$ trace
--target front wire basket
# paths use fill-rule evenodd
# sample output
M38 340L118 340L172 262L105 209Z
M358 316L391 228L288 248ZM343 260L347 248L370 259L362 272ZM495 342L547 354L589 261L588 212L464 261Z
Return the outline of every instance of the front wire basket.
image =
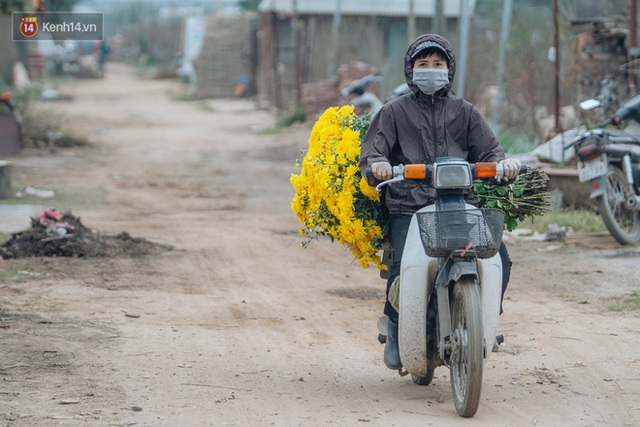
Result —
M504 212L498 209L472 209L468 210L418 212L416 215L421 238L426 255L430 257L445 257L457 250L469 252L479 258L489 258L494 256L498 251L501 244L504 222Z

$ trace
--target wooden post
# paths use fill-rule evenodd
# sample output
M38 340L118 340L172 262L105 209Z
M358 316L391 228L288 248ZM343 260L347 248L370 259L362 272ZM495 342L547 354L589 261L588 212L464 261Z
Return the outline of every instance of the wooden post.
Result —
M7 199L12 198L12 194L11 171L11 163L7 161L0 160L0 199Z
M638 59L637 50L637 0L630 0L629 29L627 60L630 63ZM637 92L635 74L632 70L627 70L627 76L629 91L629 93L633 94Z
M554 79L554 99L555 129L555 133L558 134L562 132L560 124L560 58L559 35L558 12L558 0L553 0L553 10L554 32L554 45L555 57L554 68L555 72Z
M415 31L416 26L415 5L414 0L409 0L409 12L407 18L407 35L408 33L407 42L408 47L414 40L416 36L416 29Z

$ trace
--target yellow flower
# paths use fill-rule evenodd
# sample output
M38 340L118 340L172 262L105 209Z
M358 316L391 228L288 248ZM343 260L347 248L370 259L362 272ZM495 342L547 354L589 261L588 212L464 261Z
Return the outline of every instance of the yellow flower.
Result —
M369 123L368 118L355 116L352 106L328 108L314 125L309 138L309 148L302 161L296 161L296 167L301 169L299 175L292 175L290 181L296 192L291 204L291 208L303 226L299 232L308 239L302 243L304 247L312 240L322 236L327 236L348 248L362 267L368 268L372 263L381 269L386 269L378 255L380 243L384 240L387 227L386 211L382 205L377 191L368 185L362 176L358 165L360 153L361 138Z

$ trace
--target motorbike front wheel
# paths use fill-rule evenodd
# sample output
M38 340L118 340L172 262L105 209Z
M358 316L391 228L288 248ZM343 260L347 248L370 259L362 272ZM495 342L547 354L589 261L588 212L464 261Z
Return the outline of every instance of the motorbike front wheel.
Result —
M459 416L466 417L472 417L478 409L480 398L483 374L484 339L480 296L479 287L476 281L471 278L463 277L453 286L452 309L451 313L452 321L450 375L454 405Z
M604 223L607 228L616 241L623 245L635 243L640 240L640 211L635 211L627 209L624 203L629 191L624 172L618 167L614 165L609 165L607 176L607 186L603 195L598 198L598 207Z

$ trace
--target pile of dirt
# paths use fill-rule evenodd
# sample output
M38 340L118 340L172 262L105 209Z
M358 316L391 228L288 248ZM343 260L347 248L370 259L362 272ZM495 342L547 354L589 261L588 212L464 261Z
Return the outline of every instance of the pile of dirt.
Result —
M83 225L79 217L75 217L71 213L59 214L53 212L50 217L31 218L31 228L18 233L14 233L9 239L0 245L0 256L4 259L11 259L31 257L110 257L144 255L172 250L173 246L154 243L142 238L135 238L125 232L115 235L101 235Z

